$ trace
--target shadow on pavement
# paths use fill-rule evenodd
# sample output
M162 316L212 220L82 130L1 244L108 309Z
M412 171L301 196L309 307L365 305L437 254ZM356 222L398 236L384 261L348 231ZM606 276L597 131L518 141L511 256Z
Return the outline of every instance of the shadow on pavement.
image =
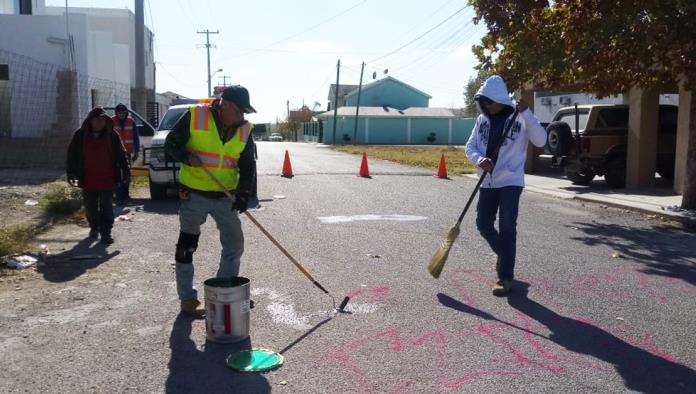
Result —
M192 326L195 322L206 324L181 314L175 320L170 337L170 344L171 354L169 364L169 375L166 382L165 393L247 393L252 394L271 393L271 387L267 380L262 374L237 372L227 367L225 361L228 355L243 350L252 348L250 340L229 344L212 343L208 342L204 345L203 350L199 349L191 338Z
M135 199L125 207L137 211L137 206L142 206L142 212L161 214L164 215L174 215L178 214L180 203L178 199L155 200L147 199Z
M437 298L441 305L455 310L464 313L478 317L486 320L498 322L527 333L546 339L549 339L542 335L517 325L501 320L489 313L470 306L443 293L438 293Z
M106 245L101 244L97 239L83 239L69 250L58 254L49 256L44 266L37 266L37 271L43 275L45 280L52 282L67 282L73 280L91 270L119 255L120 251L109 252Z
M624 256L646 266L639 271L647 274L663 276L682 280L696 287L696 235L670 226L657 226L649 228L642 228L623 226L615 224L593 223L576 223L568 227L574 227L583 232L584 236L570 238L580 241L589 246L600 245L607 245Z
M528 298L526 292L514 292L507 297L509 305L532 319L537 321L551 331L549 340L575 353L587 355L611 364L624 380L624 384L627 389L645 393L683 393L691 391L696 385L696 372L690 368L649 352L631 344L596 326L579 320L560 315L535 301Z
M322 326L327 323L333 319L333 317L328 317L318 323L284 348L277 353L283 354L285 353L312 334Z

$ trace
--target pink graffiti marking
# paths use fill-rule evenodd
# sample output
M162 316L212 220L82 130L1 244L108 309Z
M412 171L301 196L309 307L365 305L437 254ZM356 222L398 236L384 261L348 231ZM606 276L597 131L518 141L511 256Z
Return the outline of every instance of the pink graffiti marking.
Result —
M390 349L394 352L398 353L402 351L402 341L400 332L395 329L388 329L358 340L353 341L346 344L333 353L333 358L341 365L352 372L354 384L365 393L371 393L375 392L375 388L369 383L366 373L351 356L352 353L365 346L373 342L383 340L387 340L390 345ZM402 390L410 386L408 381L407 381L396 386L395 390Z
M532 334L533 328L529 317L520 312L516 312L516 316L522 321L523 327L530 331L524 332L525 339L528 344L544 359L551 362L566 363L582 368L586 368L601 371L606 371L611 370L597 363L578 361L571 358L561 356L551 353L548 342L544 343ZM574 353L562 348L556 344L554 344L557 349L567 354L574 355ZM539 323L538 326L543 326Z
M467 270L459 269L454 269L446 276L446 280L449 285L456 289L458 296L462 301L465 304L473 307L477 304L474 298L469 291L472 285L465 285L464 282L469 275L473 273ZM477 275L474 279L478 279Z
M411 381L406 381L406 382L388 391L388 394L400 394L408 392L415 384L415 382Z
M423 345L432 339L434 343L437 356L436 361L438 369L439 374L441 379L445 379L447 374L448 367L447 362L446 351L445 334L440 331L432 331L427 333L413 341L413 346L421 346Z
M448 380L442 383L441 387L447 389L456 389L463 385L467 384L476 379L489 377L492 376L516 376L523 375L523 372L507 371L497 371L494 370L490 371L479 371L468 374L461 377L456 378Z
M511 328L510 326L502 323L490 323L492 324L483 325L478 328L478 332L486 336L495 344L505 350L513 354L515 359L514 363L519 366L529 367L549 371L555 373L563 373L567 370L564 367L556 366L533 360L526 356L524 352L520 348L516 347L499 335L494 334L495 329L496 330L504 329L503 330Z
M362 289L356 290L348 294L351 299L356 299L362 297L369 297L371 301L376 302L381 302L385 300L390 291L389 287L376 287L378 288L366 289Z

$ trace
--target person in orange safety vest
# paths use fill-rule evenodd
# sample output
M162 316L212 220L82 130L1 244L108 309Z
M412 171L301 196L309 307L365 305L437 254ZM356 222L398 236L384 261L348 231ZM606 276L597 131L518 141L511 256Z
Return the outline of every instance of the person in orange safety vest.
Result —
M129 109L123 104L118 104L115 108L116 115L112 118L114 131L118 133L122 141L127 153L128 159L131 164L139 158L140 142L139 135L133 119L129 117ZM123 205L131 199L129 192L130 181L120 183L116 191L116 201L117 205Z

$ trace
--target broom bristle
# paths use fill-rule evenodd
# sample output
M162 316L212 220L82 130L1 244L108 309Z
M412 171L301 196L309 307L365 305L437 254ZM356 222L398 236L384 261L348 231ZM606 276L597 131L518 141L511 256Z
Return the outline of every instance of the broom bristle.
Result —
M450 251L453 244L457 238L460 232L459 225L454 225L449 231L446 238L434 254L430 261L428 268L429 273L435 278L439 278L439 277L446 262Z

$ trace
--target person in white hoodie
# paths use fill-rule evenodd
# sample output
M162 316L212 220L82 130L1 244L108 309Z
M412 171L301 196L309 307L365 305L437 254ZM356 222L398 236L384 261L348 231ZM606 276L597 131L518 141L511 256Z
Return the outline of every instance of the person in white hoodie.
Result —
M504 81L500 76L491 76L484 83L474 98L481 113L477 119L474 128L466 145L466 154L469 160L478 167L478 176L487 176L481 186L477 208L476 224L479 231L497 256L496 268L498 279L493 288L493 295L503 296L509 293L513 283L516 253L517 218L520 198L524 185L524 170L527 153L528 141L541 148L546 143L547 133L524 101L520 99L515 105L511 99ZM498 231L494 225L497 214L499 216ZM504 132L510 128L502 142ZM500 150L495 152L499 144Z

